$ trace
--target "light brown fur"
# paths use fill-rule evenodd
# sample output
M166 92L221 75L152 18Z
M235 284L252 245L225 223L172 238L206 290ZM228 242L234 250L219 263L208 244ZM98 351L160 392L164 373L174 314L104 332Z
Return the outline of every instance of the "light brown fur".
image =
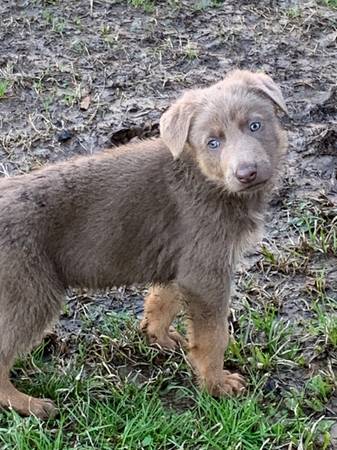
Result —
M38 342L46 328L57 318L68 287L104 288L115 285L150 282L154 285L145 303L145 314L142 327L152 341L171 348L186 341L170 326L182 305L186 311L189 325L188 342L189 358L202 386L215 395L239 392L245 387L241 376L223 370L223 356L228 340L228 315L231 278L237 259L248 246L255 242L262 226L262 215L268 193L275 181L280 160L286 149L286 138L278 123L274 107L286 108L280 90L268 76L244 71L233 71L222 81L208 88L188 91L161 118L161 138L113 149L91 157L84 157L53 165L27 175L0 180L0 405L12 407L21 413L45 417L53 415L56 409L51 401L32 398L16 390L9 380L9 371L18 353L29 350ZM263 126L253 130L257 122Z
M144 309L144 318L141 323L140 326L142 330L147 336L150 343L158 344L161 348L174 349L179 345L186 346L187 344L183 337L170 326L177 315L182 310L183 300L178 286L171 283L167 285L158 285L151 288L145 300Z

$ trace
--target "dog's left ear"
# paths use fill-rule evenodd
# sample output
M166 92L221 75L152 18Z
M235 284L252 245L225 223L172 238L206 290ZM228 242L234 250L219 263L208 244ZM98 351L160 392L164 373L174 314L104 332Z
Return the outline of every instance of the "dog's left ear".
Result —
M178 158L182 152L187 141L191 121L195 112L196 105L193 101L193 92L191 91L185 94L170 107L162 116L160 120L160 136L173 155L174 159Z
M252 80L254 80L254 84L256 88L260 90L265 94L284 112L288 114L287 107L280 88L272 79L272 78L267 75L263 73L257 73L252 73Z

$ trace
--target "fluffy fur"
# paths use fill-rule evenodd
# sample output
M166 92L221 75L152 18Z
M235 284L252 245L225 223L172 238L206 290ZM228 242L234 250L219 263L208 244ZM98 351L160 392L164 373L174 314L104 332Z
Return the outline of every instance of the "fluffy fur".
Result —
M232 274L238 257L257 236L261 228L266 196L275 180L280 160L286 149L286 137L279 125L275 112L277 106L285 111L285 104L279 89L267 75L235 70L222 81L211 87L187 92L161 118L161 137L107 151L91 157L82 157L50 166L30 174L0 180L0 405L12 407L21 413L45 417L53 415L56 409L50 400L32 398L16 390L9 380L9 372L17 353L31 349L41 338L45 329L58 317L68 286L98 288L135 283L152 283L153 287L145 303L145 315L141 325L151 341L170 348L184 341L170 325L182 306L186 309L189 320L188 350L189 358L202 386L214 395L239 392L245 387L242 377L223 370L223 355L228 341L227 320ZM252 132L249 125L254 120L263 124L258 131ZM209 149L210 138L219 140L219 149Z

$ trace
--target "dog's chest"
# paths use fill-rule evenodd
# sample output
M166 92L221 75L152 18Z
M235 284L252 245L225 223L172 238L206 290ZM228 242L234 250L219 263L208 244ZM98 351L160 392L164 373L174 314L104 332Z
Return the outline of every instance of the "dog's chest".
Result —
M207 242L204 248L206 253L211 253L220 261L234 268L240 258L248 251L254 247L260 239L263 231L263 215L257 211L253 211L227 208L207 215L207 220L204 218L202 230L199 237Z
M226 234L229 252L228 254L231 266L235 266L240 259L246 252L250 250L258 243L261 238L263 230L263 218L262 214L255 211L247 211L245 214L237 216L235 221L235 216L233 216L233 220Z
M186 195L180 205L182 233L184 238L182 242L182 248L190 248L200 256L216 261L221 265L225 264L234 267L240 257L257 243L261 236L263 228L263 214L265 203L263 194L246 197L229 194L204 183L203 189L192 186L191 190L186 190Z

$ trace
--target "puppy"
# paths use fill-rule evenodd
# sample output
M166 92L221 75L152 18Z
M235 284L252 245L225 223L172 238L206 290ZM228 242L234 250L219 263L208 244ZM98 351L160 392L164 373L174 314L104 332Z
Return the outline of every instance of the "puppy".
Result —
M33 398L18 391L9 380L9 372L17 355L32 348L41 338L45 329L57 318L64 300L66 287L103 288L134 283L152 283L153 287L145 303L145 316L141 325L151 341L172 349L182 338L170 326L182 305L186 310L189 321L188 356L202 387L212 394L218 396L240 392L245 385L241 376L223 370L223 357L228 341L227 321L232 274L238 257L250 244L255 242L262 225L262 215L267 196L276 178L280 160L287 147L285 132L281 128L275 113L276 106L287 111L281 92L268 75L234 70L222 81L207 88L188 91L162 115L160 125L161 137L125 146L90 157L82 157L50 166L27 175L0 180L0 406L13 408L23 415L33 414L42 418L53 416L57 410L50 400Z

